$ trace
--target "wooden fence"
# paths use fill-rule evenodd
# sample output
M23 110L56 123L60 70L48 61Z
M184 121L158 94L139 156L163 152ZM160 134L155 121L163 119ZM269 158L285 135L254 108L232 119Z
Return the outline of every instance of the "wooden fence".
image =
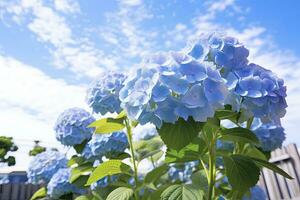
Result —
M40 186L36 185L21 183L17 184L6 184L0 185L0 200L29 200L34 193L34 192L38 190Z
M279 175L274 173L267 169L263 169L260 177L259 184L265 191L267 195L270 200L283 200L287 199L300 200L300 159L296 144L290 144L280 149L278 149L272 152L270 162L275 163L276 165L284 170L294 178L293 180L286 179Z

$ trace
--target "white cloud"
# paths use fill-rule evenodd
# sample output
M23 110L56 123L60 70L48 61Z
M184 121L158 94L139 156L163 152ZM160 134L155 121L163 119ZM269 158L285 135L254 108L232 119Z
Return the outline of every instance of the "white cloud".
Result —
M42 0L22 0L15 2L15 1L5 4L0 4L0 11L8 14L19 24L25 24L31 32L32 31L37 37L38 41L48 45L53 58L53 65L59 68L68 68L78 76L82 76L95 77L107 68L116 68L114 58L107 56L100 50L94 47L93 43L87 39L74 36L71 26L67 22L67 18L60 14L60 12L71 14L77 13L80 9L79 5L76 1L62 0L55 0L52 6L48 5L46 6Z
M67 13L76 13L80 12L80 7L78 3L78 2L71 0L54 0L55 9L62 12Z
M124 5L131 6L136 6L142 4L142 0L119 0L120 3Z
M28 151L31 144L24 145L24 139L33 141L34 140L42 140L46 146L60 147L58 143L55 139L55 135L53 128L56 119L61 112L66 109L72 107L82 107L87 109L84 99L86 90L84 87L71 85L62 80L51 78L41 71L31 66L25 64L13 58L0 55L0 111L0 130L2 135L13 136L17 141L20 146L20 152ZM28 163L28 159L19 159L23 156L18 153L18 166L26 166Z

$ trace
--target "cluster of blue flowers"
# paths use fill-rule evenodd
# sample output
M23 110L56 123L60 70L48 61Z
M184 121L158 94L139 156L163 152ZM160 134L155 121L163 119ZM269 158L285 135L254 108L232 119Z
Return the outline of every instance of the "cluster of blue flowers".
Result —
M263 124L257 128L253 130L259 140L261 144L262 149L265 151L272 151L276 149L281 147L283 142L285 139L285 134L284 129L280 126L278 126L270 124Z
M249 54L249 50L235 38L225 36L218 34L214 34L207 36L203 36L198 39L191 42L185 49L186 53L198 60L213 62L220 70L221 76L225 79L229 94L224 103L231 105L234 111L241 111L242 116L239 118L243 121L253 117L260 119L265 125L256 131L258 137L262 144L264 150L273 150L278 147L280 147L285 138L284 135L280 120L285 115L287 104L285 99L286 97L286 88L284 85L284 81L276 76L273 72L253 63L249 63L248 58Z
M57 199L64 195L73 194L81 194L85 192L85 190L83 189L79 189L74 185L69 182L69 181L71 174L71 169L67 168L63 168L65 169L59 169L53 176L47 186L47 194L52 198Z
M153 124L149 123L148 123L144 125L140 125L140 124L135 127L133 131L133 140L136 141L144 140L148 140L158 135L157 129L156 128Z
M86 159L96 158L100 159L104 156L110 158L116 157L117 156L124 152L125 150L128 146L128 141L125 133L123 132L115 132L111 134L94 134L91 140L88 142L83 151L82 154Z
M123 83L126 78L124 74L111 71L110 71L101 75L101 76L97 81L93 83L91 87L89 88L87 96L87 102L89 106L93 109L93 112L102 114L103 115L109 112L114 114L114 112L119 113L121 110L119 96L119 92L122 87L123 87Z
M65 156L57 151L49 150L46 151L41 153L35 156L30 163L27 172L28 182L34 184L44 183L48 183L53 175L61 168L63 168L67 167L67 160Z
M191 176L193 172L198 164L198 162L194 161L190 162L188 162L183 165L173 164L171 166L168 172L169 179L173 182L177 181L186 182L190 182L191 180Z
M56 133L56 139L64 145L71 146L73 146L77 144L81 144L84 140L86 140L90 139L94 130L93 128L88 128L88 124L89 126L95 119L91 114L83 109L79 108L73 108L65 110L63 113L62 112L59 116L57 120L54 128Z
M143 125L149 122L153 123L158 127L162 126L162 122L174 123L180 117L186 120L191 117L196 121L205 122L208 117L212 117L216 109L223 107L227 89L225 84L220 74L215 65L211 62L201 62L190 56L181 52L170 52L172 53L158 54L144 61L143 67L137 70L137 72L125 81L125 86L121 89L120 94L121 105L127 112L129 117L140 122Z
M248 117L254 116L255 117L260 118L264 121L280 125L280 119L285 115L287 106L285 98L286 96L286 88L282 79L280 79L272 72L258 65L249 62L247 58L249 54L249 50L244 47L237 39L216 34L208 36L204 36L199 39L192 42L186 50L186 52L196 58L200 57L204 60L214 62L220 70L222 77L227 81L227 86L231 93L225 103L232 104L235 109L242 109L249 115ZM207 50L199 51L200 47Z
M265 193L259 186L255 186L251 188L250 191L250 196L246 196L242 198L244 199L241 200L266 200L267 198Z

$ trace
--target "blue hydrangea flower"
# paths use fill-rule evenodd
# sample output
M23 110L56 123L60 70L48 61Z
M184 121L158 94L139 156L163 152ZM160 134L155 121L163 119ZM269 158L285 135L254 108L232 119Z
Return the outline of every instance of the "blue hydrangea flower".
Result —
M262 124L261 126L253 130L260 142L262 149L266 151L272 151L276 149L281 147L284 140L285 140L285 136L284 129L280 126L269 124Z
M173 182L177 181L178 180L182 182L190 182L191 180L191 176L193 172L198 164L198 162L194 161L190 162L188 162L182 165L176 164L172 164L168 172L169 179Z
M255 186L251 188L250 191L250 196L247 196L243 197L243 200L266 200L267 198L265 193L259 186Z
M80 194L84 193L84 190L83 189L79 189L74 185L69 182L69 181L71 174L71 169L67 168L65 168L57 171L53 176L47 186L47 194L52 198L57 199L64 195L77 193L75 194Z
M150 123L148 123L144 125L140 125L140 124L135 127L133 131L133 140L135 141L144 140L148 140L154 137L159 134L158 133L156 127L152 124Z
M64 168L67 167L67 161L66 157L62 154L60 152L51 150L47 150L47 151L41 153L32 158L31 163L30 161L29 167L27 171L28 182L31 183L36 184L43 183L47 183L51 178L60 168Z
M97 158L100 158L104 156L109 157L109 158L117 156L125 151L125 150L128 146L128 142L126 134L123 132L115 132L111 134L94 134L92 138L87 144L83 151L83 156L84 156L88 159L92 157L93 156Z
M63 113L62 112L59 116L57 120L54 128L56 132L56 139L64 145L71 146L73 146L77 144L81 144L84 140L89 139L90 139L94 130L93 128L88 128L87 126L92 123L95 119L91 114L83 109L79 108L73 108L65 110Z
M285 115L287 104L285 99L286 97L286 88L282 79L279 79L274 73L259 66L248 62L249 50L235 38L230 37L218 34L212 34L208 36L202 36L187 45L184 52L196 59L213 62L220 69L221 75L226 81L226 85L230 92L225 101L226 104L232 105L233 109L238 111L242 110L242 113L245 120L252 116L260 118L266 122L272 122L280 125L280 119Z
M181 52L170 52L172 53L158 54L147 60L144 67L137 70L136 74L125 81L125 86L121 89L120 94L121 105L127 112L129 117L140 122L143 125L149 122L154 124L159 128L163 122L174 123L180 117L186 120L190 117L193 117L195 121L205 122L208 117L212 117L216 109L224 107L223 106L227 90L225 83L215 65L211 62L201 62L188 55Z
M103 115L109 112L112 113L117 112L118 114L121 110L119 96L119 92L122 87L123 87L123 83L126 78L126 77L123 73L113 72L115 71L110 71L101 75L99 79L93 83L93 85L89 88L87 96L87 102L89 106L93 109L93 112L102 114Z

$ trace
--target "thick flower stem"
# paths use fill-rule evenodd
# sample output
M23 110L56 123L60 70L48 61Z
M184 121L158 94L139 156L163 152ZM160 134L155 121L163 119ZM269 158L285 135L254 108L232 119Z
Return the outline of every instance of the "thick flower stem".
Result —
M125 122L127 133L128 141L131 153L131 155L134 171L135 188L136 189L138 181L138 174L136 161L135 156L133 145L132 136L132 130L129 119L126 119ZM135 196L136 200L139 200L138 195L135 190Z
M208 185L208 200L213 200L214 198L214 190L216 175L216 166L215 161L216 163L215 156L215 139L213 138L209 146L209 168Z

